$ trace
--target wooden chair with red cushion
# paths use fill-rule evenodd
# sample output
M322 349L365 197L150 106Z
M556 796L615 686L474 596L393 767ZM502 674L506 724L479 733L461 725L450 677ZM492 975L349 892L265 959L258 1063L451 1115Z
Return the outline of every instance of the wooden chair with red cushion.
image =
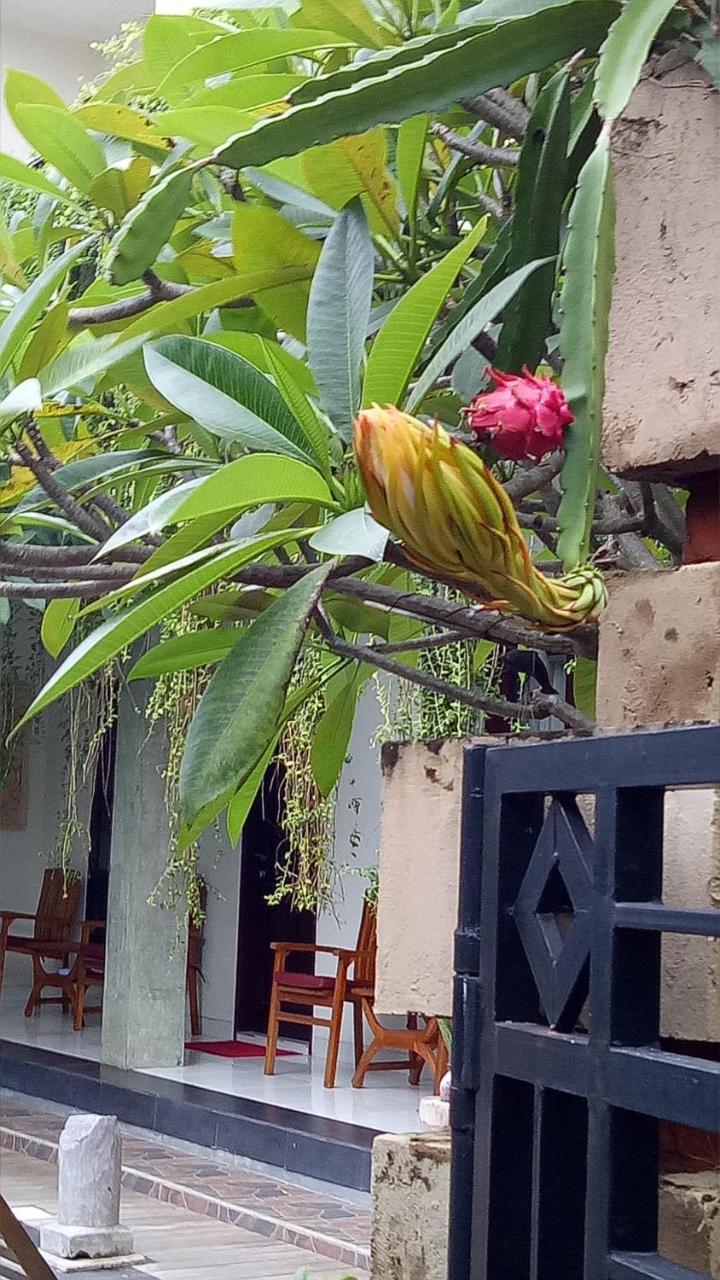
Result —
M347 1002L353 1006L356 1066L362 1056L363 1042L362 999L372 999L374 991L376 952L376 914L366 902L363 909L357 943L354 949L337 948L308 943L272 943L275 958L265 1058L265 1075L274 1073L280 1023L329 1027L329 1037L324 1079L325 1088L334 1088L340 1043L343 1013ZM287 968L288 957L300 954L327 955L337 958L335 975L323 975L295 972ZM298 1012L298 1006L329 1008L330 1018L318 1017L311 1013Z
M80 921L76 926L80 931L80 941L33 944L33 986L25 1008L25 1016L29 1017L45 1003L62 1003L64 1012L72 1009L75 1031L83 1030L85 1012L101 1012L101 1005L86 1006L87 991L91 988L102 988L104 981L105 943L96 939L97 931L105 929L105 921ZM56 997L47 997L42 994L46 989L57 990L62 994ZM46 961L55 961L53 968L46 969Z
M102 1012L102 1004L90 1006L86 1004L88 989L103 989L105 974L105 942L97 937L98 932L106 929L106 921L83 921L81 925L81 943L74 949L75 961L66 968L65 980L70 997L74 1018L74 1030L81 1031L85 1025L85 1013ZM190 919L188 933L188 947L186 973L186 988L189 1005L191 1031L193 1038L201 1034L200 996L201 966L203 943L203 926ZM36 966L36 984L39 990L43 985L61 985L58 975L47 974L41 966ZM201 906L204 913L206 902L206 893L202 891ZM26 1014L33 1012L29 1000Z
M447 1066L447 1057L436 1018L423 1017L421 1027L418 1015L409 1013L405 1029L384 1028L374 1011L377 946L377 921L375 909L366 902L363 909L356 949L324 947L314 944L272 943L275 959L265 1058L265 1074L274 1074L280 1023L328 1027L330 1032L324 1077L325 1088L334 1088L344 1008L348 1002L353 1007L355 1064L353 1087L362 1088L367 1071L406 1070L412 1085L418 1085L424 1068L427 1064L433 1072L436 1093ZM294 954L330 955L337 958L336 973L330 976L295 972L287 969L287 959ZM330 1008L329 1019L297 1011L297 1006ZM404 1052L400 1059L376 1061L377 1053L394 1048ZM364 1045L364 1018L368 1024L373 1037L366 1051Z
M34 958L37 953L42 954L41 943L56 944L69 941L79 900L82 883L79 877L69 878L62 868L45 869L36 912L28 913L0 910L0 991L2 990L6 953L26 954ZM33 923L32 934L24 934L13 931L13 926L20 921ZM64 1008L68 1003L63 1000Z

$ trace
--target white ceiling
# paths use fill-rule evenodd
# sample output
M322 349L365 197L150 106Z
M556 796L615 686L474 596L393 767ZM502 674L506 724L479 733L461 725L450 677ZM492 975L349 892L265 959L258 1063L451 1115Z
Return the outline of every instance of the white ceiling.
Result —
M36 29L44 40L49 31L56 30L64 39L88 44L93 41L106 39L117 31L123 21L143 18L155 10L154 0L0 0L0 21L3 27L16 26L26 30Z

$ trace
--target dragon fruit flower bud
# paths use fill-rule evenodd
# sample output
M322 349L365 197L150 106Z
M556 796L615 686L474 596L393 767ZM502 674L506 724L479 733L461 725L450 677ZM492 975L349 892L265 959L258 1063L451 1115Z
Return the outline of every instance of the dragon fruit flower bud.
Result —
M476 396L465 411L468 425L482 440L486 440L501 457L516 461L528 458L539 461L549 452L563 447L565 427L575 421L563 390L550 377L536 377L525 367L521 376L505 373L489 367L487 371L497 385L495 390Z
M547 579L534 565L510 497L479 455L446 432L438 422L430 426L392 406L373 406L357 415L354 433L355 456L368 504L375 519L401 541L407 558L423 572L459 586L494 609L516 612L535 626L556 631L570 630L596 618L607 600L603 579L594 566L582 566L565 578Z

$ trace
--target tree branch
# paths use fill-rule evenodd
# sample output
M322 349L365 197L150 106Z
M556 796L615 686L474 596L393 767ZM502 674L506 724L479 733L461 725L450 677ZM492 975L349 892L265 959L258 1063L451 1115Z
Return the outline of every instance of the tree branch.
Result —
M633 503L642 507L644 515L644 528L647 535L667 547L677 561L682 558L685 542L685 516L668 487L657 483L638 483L624 481L618 482Z
M70 309L68 323L72 330L94 325L101 325L132 318L145 312L158 303L173 300L195 291L193 286L161 280L153 271L147 271L143 276L143 281L148 287L146 292L116 302L90 307L81 307Z
M110 526L93 515L91 511L75 500L55 477L53 473L63 466L46 443L36 424L29 420L25 423L25 431L35 445L38 456L34 457L32 453L22 441L16 442L15 451L20 462L31 469L37 480L60 509L70 516L81 530L102 543L114 527L120 526L129 518L129 514L108 495L96 495L89 503L109 518ZM151 552L138 548L128 547L123 558L141 564ZM154 535L147 535L144 541L153 546L160 545L161 540Z
M460 641L466 642L470 639L466 631L459 629L445 631L435 635L428 635L396 643L382 642L372 646L374 652L389 654L412 652L421 652L441 648Z
M110 531L106 524L86 510L80 503L76 501L56 478L47 463L34 455L22 441L16 441L14 448L20 463L31 470L37 481L57 506L80 530L101 543L107 538Z
M144 313L159 303L173 300L198 291L196 287L162 280L151 271L147 271L143 276L143 280L148 287L146 292L119 301L92 307L82 307L70 309L68 322L70 329L80 329L84 327L104 325L131 318ZM234 308L241 308L254 306L253 298L243 296L223 305Z
M105 515L116 529L121 527L130 518L130 514L107 494L97 494L90 500ZM154 548L162 545L162 539L158 534L147 533L141 536L140 541ZM130 547L128 551L128 557L140 561L146 558L146 554L139 548Z
M478 164L499 168L517 168L519 161L519 150L492 146L477 142L472 142L441 123L435 123L432 127L432 133L453 150L469 158Z
M618 513L595 520L592 525L592 533L598 536L608 536L640 531L644 528L642 518L638 516L628 516ZM533 513L517 511L518 522L522 527L538 533L556 533L559 527L557 520L541 512Z
M452 638L476 640L486 638L505 645L525 647L568 657L581 656L592 658L596 657L597 629L593 626L584 626L571 633L551 634L535 630L513 615L506 615L494 610L445 600L417 592L403 592L353 575L369 567L367 561L357 557L332 570L325 591L356 599L387 612L413 617L428 625L452 631ZM96 575L83 582L83 595L100 596L108 590L107 570L113 567L112 582L130 581L136 571L134 565L121 562L130 553L126 547L114 553L121 564L94 566L88 564L96 549L75 547L41 548L23 545L21 560L14 559L13 566L18 572L47 569L47 578L64 573L68 579L79 576L73 569L85 566ZM285 589L307 574L308 564L274 565L255 563L233 573L233 581L239 585ZM68 580L63 586L53 583L55 596L75 596L80 582ZM439 641L437 637L423 637L422 647L434 647ZM7 543L0 546L0 563L8 557Z
M84 564L53 563L47 559L39 560L26 552L36 550L32 547L20 546L11 548L6 544L0 544L0 571L8 572L22 576L24 572L41 567L43 573L48 580L83 581L107 580L107 590L112 586L128 581L135 573L135 567L112 564L100 564L96 565Z
M512 615L505 615L496 611L445 601L429 595L399 592L387 586L349 575L364 565L349 561L330 574L325 591L351 597L376 606L386 611L418 618L427 623L465 631L470 639L490 638L498 642L516 646L521 645L568 657L579 656L595 658L597 650L597 629L593 626L584 626L571 633L552 634L536 631ZM233 580L244 585L283 589L299 580L308 570L308 565L278 566L256 564L242 568L233 575Z
M545 460L536 466L518 469L513 477L505 483L504 487L507 493L515 503L525 497L544 488L558 475L562 468L564 461L564 454L559 452L551 455Z
M67 568L71 571L73 566L90 564L97 553L97 546L70 546L56 547L38 546L34 544L18 544L2 541L0 545L0 558L7 560L11 555L14 563L23 564L30 567L60 567Z
M15 583L0 581L0 598L13 599L29 599L96 598L106 593L108 589L108 580L96 580L77 583L63 582L41 582Z
M482 713L515 720L543 719L552 714L569 728L588 730L593 729L593 722L567 703L557 695L531 694L527 704L514 703L502 698L471 691L435 677L431 674L418 668L408 667L374 648L351 644L332 633L323 637L327 646L338 655L370 663L390 674L433 691Z
M461 99L461 105L472 114L509 136L521 139L526 135L530 114L526 106L505 89L495 89L478 96Z

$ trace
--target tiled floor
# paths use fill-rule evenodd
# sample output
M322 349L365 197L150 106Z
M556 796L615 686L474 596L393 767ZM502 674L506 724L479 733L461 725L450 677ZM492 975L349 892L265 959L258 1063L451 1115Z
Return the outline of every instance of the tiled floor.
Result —
M122 1219L132 1230L136 1249L147 1258L137 1272L154 1280L294 1280L300 1270L307 1266L311 1279L345 1280L347 1270L331 1259L286 1243L263 1239L242 1228L203 1218L183 1208L124 1190L122 1200ZM51 1214L56 1208L56 1171L52 1165L19 1153L5 1151L0 1169L0 1188L13 1207L35 1206ZM368 1280L366 1271L353 1270L355 1280Z
M214 1152L198 1150L157 1141L123 1126L123 1187L271 1239L328 1256L357 1268L366 1261L370 1230L369 1197L355 1196L354 1202L309 1185L269 1176L245 1162L243 1166ZM0 1100L0 1167L12 1151L53 1165L57 1158L57 1144L65 1118L58 1107L51 1111L39 1110L33 1101L6 1094Z
M403 1072L394 1071L369 1074L363 1090L353 1090L350 1084L353 1067L348 1046L344 1045L338 1070L337 1084L333 1090L325 1090L322 1083L324 1064L321 1050L310 1058L303 1054L278 1059L274 1077L264 1076L262 1058L233 1060L189 1052L184 1067L156 1070L146 1073L230 1095L247 1098L312 1115L321 1116L384 1132L411 1132L418 1127L418 1106L421 1095L432 1092L432 1083L426 1070L420 1089L411 1088ZM9 987L4 991L0 1008L0 1023L4 1039L94 1061L100 1061L101 1034L99 1017L89 1018L89 1026L80 1033L73 1032L71 1021L55 1006L45 1007L31 1019L24 1019L22 1010L27 991Z

